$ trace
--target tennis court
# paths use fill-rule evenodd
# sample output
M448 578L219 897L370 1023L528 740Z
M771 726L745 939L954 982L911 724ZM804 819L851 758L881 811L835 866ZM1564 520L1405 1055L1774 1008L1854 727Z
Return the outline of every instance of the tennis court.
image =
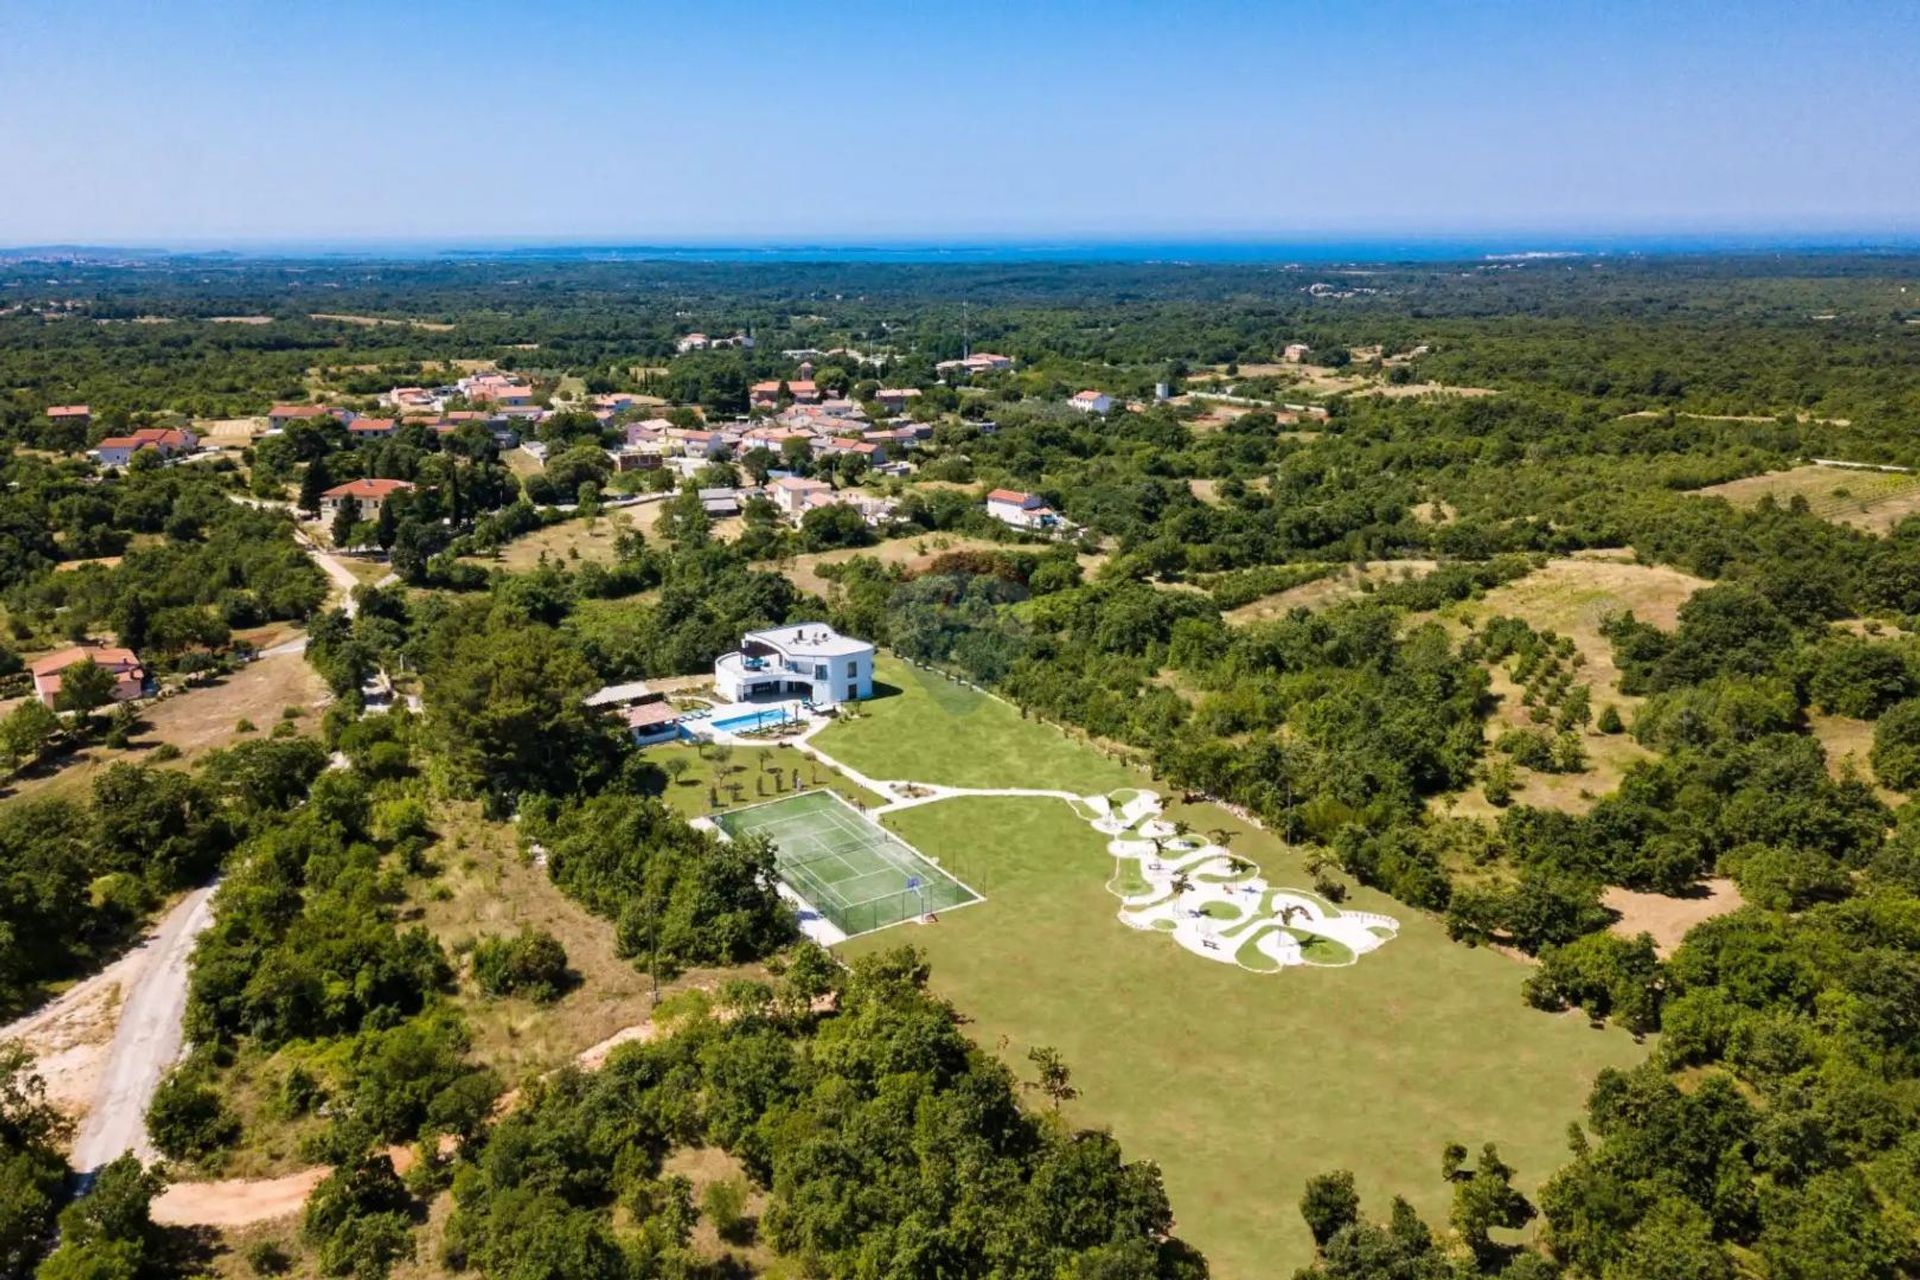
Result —
M764 835L774 844L778 872L789 887L849 937L982 900L978 894L829 791L814 791L715 816L715 821L729 836Z

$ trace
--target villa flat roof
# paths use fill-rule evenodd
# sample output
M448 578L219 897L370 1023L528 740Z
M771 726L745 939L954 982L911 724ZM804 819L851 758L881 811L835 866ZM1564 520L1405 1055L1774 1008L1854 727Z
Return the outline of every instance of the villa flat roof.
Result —
M765 630L747 633L745 639L770 645L788 654L824 657L845 656L870 651L872 647L868 642L842 636L822 622L803 622Z

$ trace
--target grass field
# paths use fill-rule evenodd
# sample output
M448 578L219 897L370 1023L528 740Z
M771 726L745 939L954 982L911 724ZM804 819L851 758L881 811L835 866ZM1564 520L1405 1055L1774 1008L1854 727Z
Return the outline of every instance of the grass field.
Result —
M1027 1049L1044 1044L1061 1050L1083 1095L1067 1108L1071 1122L1112 1128L1132 1157L1156 1160L1164 1172L1181 1234L1207 1253L1218 1280L1247 1280L1287 1274L1310 1259L1312 1246L1295 1206L1306 1177L1337 1167L1355 1172L1368 1214L1384 1217L1391 1194L1404 1194L1432 1220L1444 1220L1451 1193L1435 1173L1442 1143L1496 1141L1529 1190L1565 1161L1565 1131L1601 1067L1632 1065L1647 1052L1622 1032L1592 1029L1582 1017L1531 1012L1520 1000L1525 967L1495 954L1450 943L1438 923L1375 893L1357 891L1350 905L1396 916L1404 925L1399 937L1352 967L1256 974L1199 959L1159 936L1125 928L1104 885L1113 868L1102 838L1064 803L1039 799L961 797L888 815L888 824L931 857L971 854L970 881L988 900L926 928L908 926L844 944L851 955L911 942L929 953L936 987L969 1018L968 1034L1027 1076ZM1197 830L1236 829L1232 846L1277 883L1307 883L1301 863L1271 838L1206 805L1174 810Z
M536 530L501 547L497 555L466 557L476 563L496 566L510 572L523 572L537 567L542 558L565 569L586 561L609 563L615 558L615 541L623 529L637 526L637 518L652 519L645 507L636 512L620 511L594 517L578 517Z
M811 740L822 750L869 777L969 787L1017 787L1066 790L1085 795L1144 784L1142 775L1089 749L1055 727L1023 717L1017 708L888 655L879 655L875 667L875 699L858 705L858 716L827 727Z
M762 835L773 841L780 874L786 884L850 937L890 927L910 919L977 903L979 896L906 843L861 816L829 791L814 791L723 814L716 822L730 836Z
M1920 475L1808 465L1786 471L1740 479L1698 490L1699 495L1722 497L1737 506L1751 507L1769 494L1783 507L1795 497L1805 497L1811 514L1833 522L1846 524L1873 533L1884 533L1906 517L1920 512Z

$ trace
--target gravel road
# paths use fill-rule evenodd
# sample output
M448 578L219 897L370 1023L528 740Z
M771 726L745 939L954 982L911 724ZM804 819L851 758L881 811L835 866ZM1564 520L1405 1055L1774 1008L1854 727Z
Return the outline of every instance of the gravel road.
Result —
M192 891L163 918L142 947L144 961L127 992L94 1100L78 1129L70 1159L75 1170L88 1174L130 1149L148 1161L154 1156L145 1131L145 1112L159 1082L179 1058L182 1046L182 1023L188 991L188 957L199 934L212 922L211 886Z

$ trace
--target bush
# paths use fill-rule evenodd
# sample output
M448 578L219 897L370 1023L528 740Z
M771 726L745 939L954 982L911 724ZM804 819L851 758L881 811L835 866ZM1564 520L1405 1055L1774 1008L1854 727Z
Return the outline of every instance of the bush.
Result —
M481 940L473 953L473 974L481 990L495 997L517 995L542 1002L554 1000L564 991L569 975L567 956L561 943L548 932L529 927L513 937L497 936Z
M147 1114L147 1130L157 1150L169 1158L183 1160L199 1158L234 1142L241 1128L217 1090L205 1083L196 1064L191 1062L171 1072L157 1088Z
M1876 724L1870 760L1876 776L1881 784L1904 792L1920 784L1920 699L1911 699L1895 705L1884 713Z
M741 1244L749 1242L753 1233L753 1224L745 1212L748 1190L744 1180L737 1176L710 1183L703 1193L701 1199L701 1210L720 1238L730 1243Z
M263 1276L275 1276L283 1274L291 1269L292 1259L286 1249L275 1241L261 1240L253 1243L246 1249L244 1257L249 1267L255 1274Z

